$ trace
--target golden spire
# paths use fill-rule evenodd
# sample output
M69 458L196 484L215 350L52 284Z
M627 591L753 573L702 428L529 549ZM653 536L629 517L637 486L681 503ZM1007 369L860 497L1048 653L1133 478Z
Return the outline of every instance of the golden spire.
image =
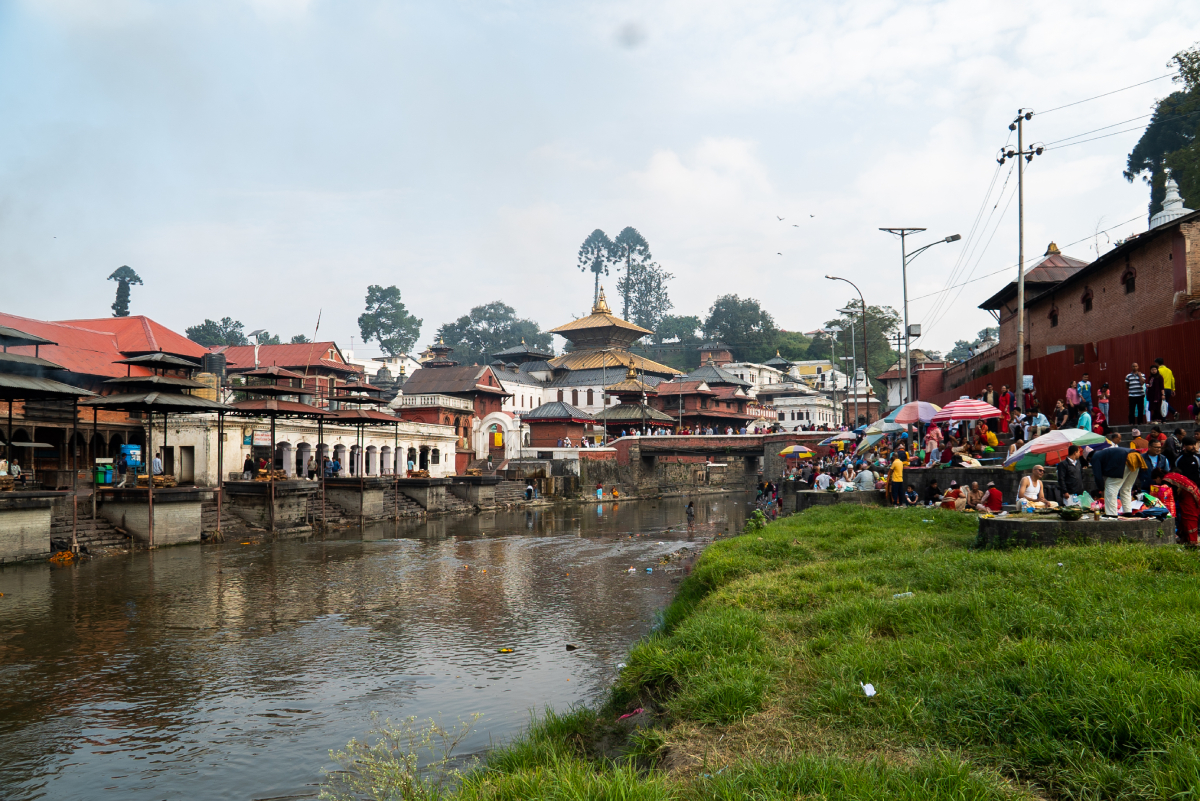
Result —
M628 380L636 380L636 372L632 362L628 367L626 378Z
M611 310L606 302L604 291L603 287L600 287L598 298L592 310L592 314L612 314Z

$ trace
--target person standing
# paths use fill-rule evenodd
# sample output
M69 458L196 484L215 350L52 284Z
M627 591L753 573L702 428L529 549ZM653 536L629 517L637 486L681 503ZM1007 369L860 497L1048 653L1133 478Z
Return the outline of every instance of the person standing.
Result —
M308 480L315 480L316 476L316 470L317 470L315 457L310 456L307 462L306 471Z
M694 502L689 501L685 511L686 512L687 524L690 529L695 526L695 511Z
M1107 422L1110 417L1110 404L1111 390L1108 383L1104 382L1096 393L1096 405Z
M1162 452L1162 441L1155 439L1150 441L1147 452L1144 457L1147 467L1140 472L1137 487L1139 491L1150 492L1151 479L1154 472L1161 469L1165 473L1171 466L1168 459Z
M1000 432L1006 434L1010 432L1010 422L1012 418L1012 414L1014 398L1012 394L1008 389L1006 385L1002 385L999 393L997 405L1002 414L1000 421Z
M1178 419L1178 411L1173 407L1172 402L1175 393L1176 385L1173 371L1165 365L1164 359L1160 357L1155 359L1155 363L1159 373L1162 377L1164 385L1164 399L1166 406L1162 416L1164 420L1169 416L1173 419Z
M1087 372L1084 372L1081 379L1077 385L1077 390L1081 400L1090 410L1092 407L1092 385Z
M978 399L979 400L992 406L996 406L998 401L997 395L993 388L992 384L988 383ZM999 418L991 418L986 421L990 430L997 430L999 426Z
M1142 407L1145 402L1146 390L1146 377L1139 371L1137 363L1133 363L1130 371L1125 378L1129 404L1128 421L1131 426L1141 422Z
M118 459L117 466L117 473L120 479L119 483L117 485L118 488L125 488L128 476L128 461L125 453L121 452Z
M1092 457L1092 467L1098 480L1102 479L1104 488L1104 509L1106 517L1114 518L1118 516L1118 499L1127 515L1130 511L1132 502L1132 490L1145 463L1140 453L1124 447L1114 446L1095 453Z
M889 468L889 492L891 503L897 506L904 506L904 469L907 462L907 453L901 448L896 454Z
M1065 393L1067 404L1072 407L1077 406L1081 401L1079 393L1077 389L1077 382L1072 381Z
M1165 419L1165 400L1164 395L1165 391L1163 378L1158 369L1157 365L1151 365L1147 383L1147 422Z
M247 454L243 465L242 480L249 481L253 479L256 469L255 464L251 455Z

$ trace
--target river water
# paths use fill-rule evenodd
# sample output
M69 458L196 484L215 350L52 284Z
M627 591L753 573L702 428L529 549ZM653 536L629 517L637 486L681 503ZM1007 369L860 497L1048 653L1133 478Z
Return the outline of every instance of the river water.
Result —
M673 595L681 571L658 564L663 555L741 529L749 497L741 494L701 497L694 530L686 528L683 498L598 504L385 524L323 540L179 547L95 559L61 568L39 563L0 569L0 799L272 799L316 797L330 751L368 733L372 711L396 719L412 716L451 724L481 714L461 752L476 753L521 731L533 710L596 700L633 644L648 633Z

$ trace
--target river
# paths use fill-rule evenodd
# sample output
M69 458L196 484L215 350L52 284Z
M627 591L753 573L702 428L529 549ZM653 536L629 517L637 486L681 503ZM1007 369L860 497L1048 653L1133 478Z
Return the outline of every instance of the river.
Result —
M681 573L658 564L663 555L741 529L749 495L700 496L696 527L686 529L683 498L581 505L377 525L332 539L178 547L95 559L62 568L41 563L0 569L0 799L283 799L316 797L330 751L368 733L372 711L396 719L414 716L450 724L481 714L461 752L482 754L489 745L520 733L533 710L594 701L605 691L631 646L648 633L672 597Z

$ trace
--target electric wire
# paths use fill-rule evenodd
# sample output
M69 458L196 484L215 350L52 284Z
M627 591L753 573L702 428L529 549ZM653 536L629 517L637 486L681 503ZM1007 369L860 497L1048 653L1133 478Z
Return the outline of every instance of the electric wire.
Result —
M940 290L910 299L910 303L931 297L961 286L988 278L1013 269L1014 265L1010 265L992 272L984 274L955 286L947 289ZM1140 214L1135 217L1088 235L1080 239L1062 246L1062 249L1068 248L1092 238L1102 233L1106 233L1140 219L1144 216Z
M1164 75L1102 94L1049 109L1048 111L1035 112L1035 114L1042 115L1088 102L1108 96L1160 80L1170 77L1176 77L1179 73L1172 73Z

